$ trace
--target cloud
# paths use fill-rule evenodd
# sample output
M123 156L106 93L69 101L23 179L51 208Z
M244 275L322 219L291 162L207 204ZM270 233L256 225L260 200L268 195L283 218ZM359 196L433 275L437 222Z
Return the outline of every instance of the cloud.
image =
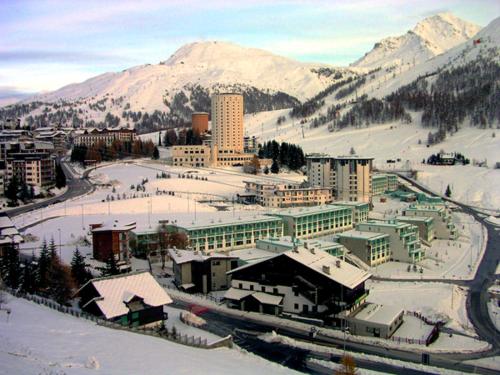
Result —
M70 63L81 64L82 62L91 63L106 63L113 64L119 62L130 62L134 61L133 59L126 57L109 54L103 54L92 52L42 50L0 50L0 64L9 63L21 63L25 62L34 63L38 62L53 63Z
M23 91L16 87L12 86L0 86L0 99L15 98L19 98L19 99L32 95L32 93Z

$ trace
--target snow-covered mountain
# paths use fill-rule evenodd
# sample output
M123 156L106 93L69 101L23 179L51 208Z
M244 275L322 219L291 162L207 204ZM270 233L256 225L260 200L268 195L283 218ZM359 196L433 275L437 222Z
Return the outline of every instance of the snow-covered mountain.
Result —
M300 100L308 98L324 88L336 78L332 72L341 72L347 70L325 65L304 63L276 55L263 50L243 47L232 43L216 41L190 43L180 48L167 60L158 64L137 66L117 73L106 73L77 84L72 84L50 93L38 96L34 99L42 101L73 100L92 97L103 97L107 94L114 98L125 97L124 101L130 103L131 109L151 111L164 108L163 100L166 90L168 96L188 86L199 86L209 89L216 86L238 85L255 88L263 91L282 92Z
M469 39L479 31L481 27L461 19L450 13L442 13L426 18L417 24L414 28L403 35L395 37L388 37L375 44L372 50L360 59L353 63L352 66L372 69L380 67L384 68L406 64L416 65L442 53L455 46Z

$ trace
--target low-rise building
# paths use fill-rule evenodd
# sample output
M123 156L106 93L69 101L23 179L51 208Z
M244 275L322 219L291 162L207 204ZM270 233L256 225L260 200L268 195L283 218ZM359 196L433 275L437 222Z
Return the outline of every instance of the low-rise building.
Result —
M113 256L117 262L129 262L130 256L130 248L129 244L130 238L130 233L135 227L136 223L132 222L122 223L117 220L95 224L90 225L92 236L93 255L94 259L104 262L108 261L111 256Z
M424 258L425 252L420 243L418 228L412 224L400 222L396 220L380 221L370 220L365 223L360 223L356 225L356 229L360 231L379 233L384 233L390 236L390 240L391 260L413 263L418 262Z
M160 324L167 319L167 315L164 311L164 306L173 302L170 297L149 272L142 272L92 279L85 284L77 291L76 296L80 297L80 306L86 313L130 327L152 327Z
M268 237L279 237L283 235L283 223L281 219L276 217L260 215L244 218L228 218L216 220L205 221L199 220L195 222L180 223L167 221L167 220L159 222L166 225L167 231L172 232L184 233L186 235L191 248L208 253L234 250L255 247L256 240Z
M457 231L452 219L449 209L444 205L429 205L415 204L403 210L403 216L414 217L430 217L434 219L434 230L435 238L440 239L457 239Z
M84 130L82 134L76 135L74 139L74 145L79 146L85 146L89 147L98 145L99 144L104 144L107 146L111 146L115 141L126 142L132 143L136 138L136 132L134 129L122 128L108 128L104 129L88 129Z
M408 223L414 225L418 228L419 232L419 237L422 242L430 247L431 242L435 239L434 224L434 220L432 217L416 216L399 216L395 219L401 222Z
M332 203L332 194L330 189L318 187L315 188L305 187L300 184L269 183L258 181L245 181L245 193L253 194L256 203L265 207L278 208L283 208L305 206L312 206Z
M387 192L395 192L398 188L398 180L397 175L389 174L377 173L372 176L372 190L373 196L379 195L383 194Z
M12 221L8 216L4 215L5 216L0 216L0 259L5 254L6 249L14 247L14 248L18 248L20 243L24 242L23 238L20 234L14 223Z
M358 223L367 221L368 219L370 208L370 203L360 202L339 201L335 201L333 205L340 206L344 206L352 208L353 214L353 221L356 225Z
M349 251L368 265L373 267L383 263L388 262L391 258L390 239L388 234L381 233L367 232L356 230L351 230L337 235L338 241Z
M230 287L230 277L227 273L238 266L238 258L224 254L216 253L208 255L202 254L200 251L169 249L168 253L173 262L174 282L181 289L193 293L202 293L206 294L213 291L225 290Z
M260 250L264 250L273 253L280 253L291 250L296 246L303 247L307 249L321 249L329 254L343 259L345 251L345 247L341 244L336 242L317 240L319 239L294 239L288 236L284 236L279 238L274 238L272 237L258 240L255 247Z
M254 311L276 315L286 313L322 319L330 324L339 322L339 313L353 310L364 302L368 293L365 287L365 281L372 275L319 249L308 249L297 247L269 258L247 264L229 272L232 277L231 287L225 294L228 306L247 311Z
M390 338L403 322L404 310L398 307L382 305L371 303L365 303L348 315L347 320L351 335L352 334L362 336L380 337L386 339Z
M324 205L320 206L287 209L267 214L282 218L284 227L284 234L296 238L312 238L340 232L352 229L353 225L353 216L351 207L331 205Z
M189 145L185 146L172 146L172 162L174 166L201 167L208 167L211 162L211 158L210 149L208 146L200 145Z

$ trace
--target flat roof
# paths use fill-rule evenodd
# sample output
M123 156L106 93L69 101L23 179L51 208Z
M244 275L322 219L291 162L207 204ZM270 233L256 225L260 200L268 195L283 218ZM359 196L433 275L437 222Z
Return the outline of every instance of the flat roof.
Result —
M115 231L124 231L131 230L135 229L136 225L135 221L133 222L128 222L124 223L117 220L112 220L114 221L109 221L100 223L92 224L90 225L100 225L100 226L92 229L91 231L94 232Z
M358 225L356 226L365 226L369 225L387 227L391 227L404 228L410 226L411 226L411 224L399 222L397 220L385 221L372 220L368 220L368 221L356 224Z
M373 303L366 303L354 314L349 317L359 320L367 321L373 323L385 325L391 325L396 319L404 311L399 307L393 306L381 305Z
M268 215L290 217L288 216L298 217L303 216L320 213L336 211L343 210L347 208L346 206L337 206L333 204L331 205L325 205L306 207L299 207L277 211L270 212Z
M203 229L205 228L247 224L252 223L266 222L270 222L280 220L280 218L267 215L256 215L249 217L241 217L235 218L231 217L219 218L216 220L212 218L208 218L198 219L195 221L187 222L183 221L179 222L176 221L165 223L167 225L171 225L188 230ZM164 221L159 221L161 225Z
M435 220L431 217L427 216L399 216L395 218L398 220L404 221L419 222L432 222Z
M337 201L333 202L334 205L347 206L352 206L356 207L361 206L368 206L369 208L369 203L356 201L358 202L350 201Z
M192 250L170 249L168 251L169 255L176 264L181 264L195 261L200 262L213 259L235 259L238 257L219 253L213 253L209 255L205 255L200 251Z
M300 246L307 244L306 246L312 247L317 246L322 249L325 248L338 247L342 247L344 246L336 242L320 240L318 239L296 239L296 244ZM261 243L276 244L274 245L286 246L292 248L293 244L292 237L288 236L283 236L278 238L270 237L256 240L257 244Z
M373 240L386 237L389 237L389 235L384 233L372 232L354 230L344 232L336 234L339 237L364 239L367 240Z
M310 154L306 155L306 159L310 158L313 159L321 158L324 159L347 160L372 160L375 158L371 157L365 157L353 155L345 156L332 156L327 154L323 154L317 153L319 154Z

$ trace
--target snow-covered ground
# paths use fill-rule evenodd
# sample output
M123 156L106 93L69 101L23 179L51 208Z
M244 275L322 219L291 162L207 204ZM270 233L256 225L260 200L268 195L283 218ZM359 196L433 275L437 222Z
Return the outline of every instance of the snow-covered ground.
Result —
M223 348L209 350L193 348L177 344L161 339L98 326L88 321L63 314L21 299L11 298L8 306L12 311L8 320L4 311L0 312L0 374L86 374L98 372L105 374L238 374L254 374L258 373L279 374L289 374L293 371L239 350Z
M494 296L500 296L500 285L492 285L488 290L490 294L488 304L488 311L491 319L495 325L496 329L500 332L500 306L499 304L500 298Z
M405 282L386 282L370 280L367 283L367 288L371 291L366 301L392 306L396 306L408 311L418 312L430 319L434 321L439 320L447 322L446 326L470 335L475 335L474 329L468 318L465 306L466 296L466 289L450 284L439 283ZM477 342L473 339L469 339L471 347L475 346Z
M497 192L500 185L500 170L493 169L495 163L499 160L500 138L491 136L496 130L483 130L465 126L442 143L428 147L426 145L427 137L430 129L414 124L409 125L397 123L371 126L357 129L348 128L335 132L329 132L326 126L310 129L306 123L302 129L299 120L289 119L281 125L276 125L276 119L280 116L288 116L289 109L248 115L244 118L246 131L250 136L257 136L261 142L273 139L298 144L308 153L326 153L334 156L347 155L352 147L360 156L375 157L374 165L383 170L412 168L417 170L419 181L437 191L443 193L449 183L452 190L452 197L460 201L489 208L500 208L500 196ZM487 161L488 168L471 166L433 166L422 164L422 160L442 150L449 152L460 152L472 161ZM385 160L401 158L401 163L387 164Z

